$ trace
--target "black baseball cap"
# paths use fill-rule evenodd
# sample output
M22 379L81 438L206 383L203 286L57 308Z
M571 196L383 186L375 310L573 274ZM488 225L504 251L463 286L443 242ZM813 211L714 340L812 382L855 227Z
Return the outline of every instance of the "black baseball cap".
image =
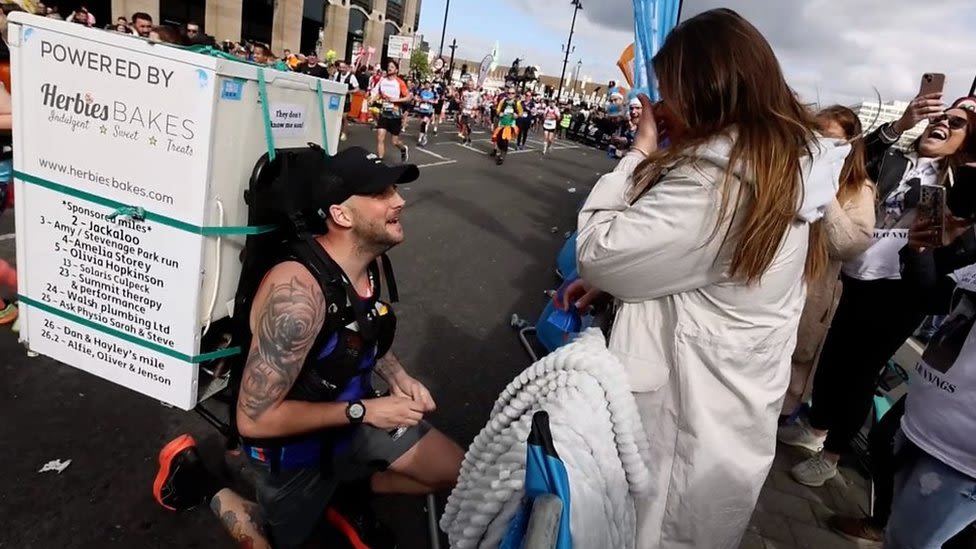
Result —
M252 206L252 222L258 224L275 224L298 215L312 232L320 234L327 230L325 223L329 207L344 202L352 196L365 196L383 193L392 185L412 182L420 176L416 165L386 165L375 155L360 147L350 147L328 158L318 146L279 150L276 158L255 174L259 182L253 189L249 202Z
M326 203L318 205L322 207L342 203L352 196L375 195L383 192L392 185L404 184L417 180L420 174L418 166L411 164L387 165L376 155L361 147L351 147L341 151L327 160L328 171L337 177L324 197Z

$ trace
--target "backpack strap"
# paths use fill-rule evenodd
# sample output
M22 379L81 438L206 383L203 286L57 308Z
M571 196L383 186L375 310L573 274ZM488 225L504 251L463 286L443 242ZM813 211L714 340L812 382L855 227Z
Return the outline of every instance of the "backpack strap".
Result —
M301 262L309 269L319 282L324 294L328 292L330 287L340 286L344 291L346 298L339 307L340 309L347 305L351 306L358 300L358 296L352 283L341 268L322 248L307 229L303 220L300 215L294 214L290 216L298 237L297 245L293 248ZM376 335L373 325L366 317L366 311L359 307L352 307L360 333L365 340L375 340ZM332 307L328 302L326 307Z

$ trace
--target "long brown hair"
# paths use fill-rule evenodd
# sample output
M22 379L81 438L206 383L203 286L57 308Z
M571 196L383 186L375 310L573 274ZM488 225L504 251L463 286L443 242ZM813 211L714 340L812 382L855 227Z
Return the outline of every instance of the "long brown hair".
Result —
M724 234L722 246L735 244L728 275L752 283L758 281L775 259L784 235L795 221L803 192L800 176L801 157L809 152L809 145L814 139L815 120L786 83L779 64L769 44L756 28L734 11L725 8L707 11L680 24L670 33L652 62L664 100L662 114L672 140L671 146L653 153L638 166L634 174L634 193L638 195L654 185L668 167L694 158L696 149L722 134L734 135L724 180L719 218L711 238L715 238L722 225L741 217L741 224L736 235ZM827 264L826 241L817 222L811 228L805 275L808 280L819 276ZM733 197L729 183L740 165L746 169L737 195ZM739 209L744 198L750 205Z
M863 129L859 118L853 110L841 105L833 105L823 109L817 113L817 119L821 121L832 121L838 124L843 131L845 140L858 137L851 142L851 150L846 159L841 171L837 196L838 203L842 204L854 197L860 192L863 185L872 185L866 166L866 151L863 137L861 136Z

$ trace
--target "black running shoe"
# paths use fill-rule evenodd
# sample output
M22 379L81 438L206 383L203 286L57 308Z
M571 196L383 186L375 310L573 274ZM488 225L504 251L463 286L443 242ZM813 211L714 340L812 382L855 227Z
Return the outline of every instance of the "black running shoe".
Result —
M159 469L153 485L153 494L157 502L165 508L173 511L191 509L203 503L202 484L202 475L206 474L197 452L195 439L187 433L176 438L163 447L159 455Z

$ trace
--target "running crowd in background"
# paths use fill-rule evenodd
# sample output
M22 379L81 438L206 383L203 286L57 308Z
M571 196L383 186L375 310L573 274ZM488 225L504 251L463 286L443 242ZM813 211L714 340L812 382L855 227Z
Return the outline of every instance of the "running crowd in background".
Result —
M493 90L478 85L476 76L462 68L459 82L450 82L444 77L421 78L402 74L398 63L391 60L385 64L354 64L344 60L324 60L316 52L296 53L286 49L278 56L266 42L218 40L204 32L199 23L191 21L183 25L157 24L149 13L137 12L128 17L121 16L100 26L106 30L142 37L154 41L182 46L202 46L217 49L246 61L346 83L350 93L361 90L368 94L367 120L379 131L377 153L383 158L387 133L391 136L393 145L399 149L401 162L409 161L409 149L399 136L406 131L411 118L418 118L420 125L416 145L423 147L429 142L428 130L436 135L438 127L449 121L455 125L462 143L470 144L471 128L479 125L492 132L493 156L499 164L503 163L511 140L517 150L524 150L530 132L544 133L543 155L548 153L557 137L576 141L606 150L611 157L620 158L632 146L641 108L639 101L632 99L627 110L623 106L625 99L612 81L608 87L607 101L601 105L544 97L529 90L512 88ZM63 19L90 27L99 27L100 23L82 4ZM38 15L62 19L58 6L40 3L34 12ZM341 140L346 140L345 130L348 116L344 118ZM347 100L345 110L349 114L352 102Z

